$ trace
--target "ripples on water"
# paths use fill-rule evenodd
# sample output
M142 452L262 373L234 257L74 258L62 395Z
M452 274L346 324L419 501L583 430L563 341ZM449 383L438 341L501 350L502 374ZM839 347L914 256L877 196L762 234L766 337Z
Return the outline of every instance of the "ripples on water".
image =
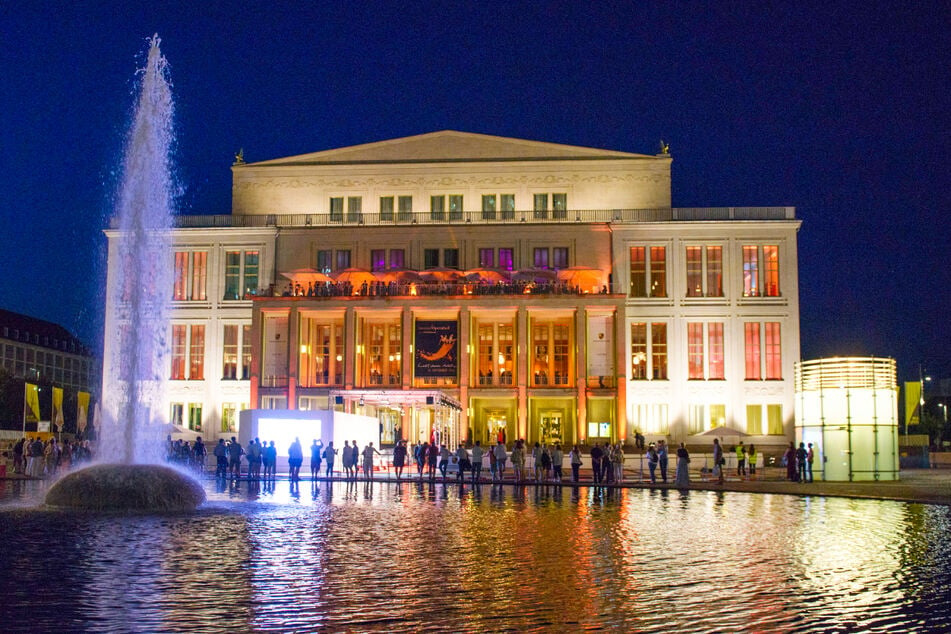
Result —
M946 507L878 501L712 492L491 487L474 488L425 484L303 483L296 495L285 481L266 493L209 489L209 503L189 515L127 516L51 512L19 506L11 483L0 484L0 585L3 631L438 631L568 631L586 629L641 631L924 631L941 629L951 609L951 511Z

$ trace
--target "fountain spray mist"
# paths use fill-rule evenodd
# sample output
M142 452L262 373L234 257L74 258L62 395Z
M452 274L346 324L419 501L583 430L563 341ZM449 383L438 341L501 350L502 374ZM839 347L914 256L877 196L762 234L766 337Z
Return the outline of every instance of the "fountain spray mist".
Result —
M145 68L139 70L138 95L126 144L113 226L119 229L117 279L110 280L105 354L109 365L103 379L103 416L99 452L100 459L112 462L159 462L162 456L162 430L165 420L165 382L169 371L168 358L169 303L172 295L173 274L169 232L173 211L173 187L171 163L173 136L173 103L167 63L160 50L160 38L155 34L150 40Z

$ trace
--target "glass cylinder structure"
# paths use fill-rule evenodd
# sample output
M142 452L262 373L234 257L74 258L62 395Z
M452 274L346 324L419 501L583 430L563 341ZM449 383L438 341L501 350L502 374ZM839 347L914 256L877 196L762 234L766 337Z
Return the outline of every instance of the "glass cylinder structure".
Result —
M812 443L816 456L815 473L828 481L897 480L899 476L897 399L898 393L896 365L893 359L865 357L843 357L797 362L795 370L795 393L796 404L795 421L797 442Z

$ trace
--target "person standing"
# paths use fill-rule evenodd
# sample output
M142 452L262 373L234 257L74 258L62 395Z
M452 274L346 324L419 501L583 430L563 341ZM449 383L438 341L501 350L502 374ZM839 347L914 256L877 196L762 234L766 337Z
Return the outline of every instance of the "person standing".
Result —
M288 448L288 457L289 473L291 481L295 482L299 480L299 472L303 462L303 450L298 437L295 437L295 439Z
M469 453L465 448L462 443L459 443L458 447L455 453L458 468L457 477L459 483L463 483L465 472L471 468L471 463L469 457Z
M322 440L314 439L310 448L311 457L310 455L310 467L312 476L312 480L316 480L319 475L323 450Z
M420 480L423 478L423 474L425 469L426 457L428 450L428 443L417 443L414 448L414 457L417 467Z
M406 440L399 440L393 450L392 462L396 474L396 478L399 482L402 473L407 455Z
M250 439L246 453L248 464L248 478L256 480L260 479L260 472L262 460L262 451L259 442L255 442L255 439Z
M227 474L228 464L227 449L224 443L224 439L219 438L218 444L214 448L213 453L216 459L216 470L215 474L216 478L225 478Z
M427 467L430 480L434 480L439 456L439 448L434 440L429 446L427 450Z
M794 442L790 441L787 449L785 450L783 458L786 466L787 479L791 481L797 481L796 449L795 448Z
M734 449L737 457L737 475L743 479L746 475L746 470L745 466L746 462L746 449L743 442L741 440Z
M324 450L323 456L326 467L326 478L333 478L333 469L337 450L333 446L333 441L329 441L327 446Z
M445 444L441 444L439 451L439 462L438 466L443 480L446 480L447 469L449 465L449 461L452 454L448 449Z
M195 467L199 474L203 474L205 467L205 463L207 451L201 437L199 435L196 439L193 449L193 459Z
M665 440L661 439L657 443L658 464L662 481L664 484L668 481L667 477L669 461L669 450Z
M808 453L805 447L805 442L800 442L797 450L796 451L797 477L799 482L803 483L807 482L806 477L806 468Z
M482 461L484 452L481 446L481 441L477 440L471 452L472 480L473 484L479 483L481 479Z
M344 442L344 446L341 453L342 463L345 475L345 479L350 479L351 473L351 453L352 453L349 441L345 440Z
M560 444L556 444L551 453L552 473L552 477L554 481L560 484L562 480L563 452Z
M262 452L262 457L264 468L264 478L272 480L276 479L276 468L277 452L275 443L272 439L269 444L265 443Z
M599 443L597 443L590 449L590 457L592 466L593 478L593 482L597 484L601 483L602 479L602 460L604 456L604 452Z
M649 445L646 454L650 480L652 484L656 483L656 477L655 473L658 463L658 455L655 443L651 442Z
M362 453L363 457L363 468L366 480L372 480L374 469L374 454L381 455L379 451L374 447L372 442L370 442L364 449Z
M688 451L685 446L685 443L681 442L679 447L676 453L677 457L675 481L675 485L679 488L685 488L689 487L690 478L689 477L689 466L690 460Z
M815 454L813 446L813 443L808 443L808 447L806 463L806 474L808 478L808 482L813 483L813 466Z
M719 439L713 439L713 446L714 474L717 478L717 484L724 484L724 474L723 469L725 464L725 460L722 448L719 442Z
M547 444L542 447L540 459L541 463L542 477L543 481L547 483L551 476L552 458L549 446Z
M510 456L513 468L513 474L515 482L518 483L522 481L524 474L525 455L522 440L517 440Z
M569 454L569 459L572 472L572 481L576 483L580 482L580 468L582 464L582 458L580 449L578 445L574 445Z
M493 450L495 456L498 479L500 482L504 481L504 474L506 462L508 458L507 450L502 440L499 440Z
M751 443L747 449L747 454L748 470L750 478L753 479L756 473L756 465L758 457L756 452L755 445Z
M241 456L244 455L244 449L237 441L235 437L231 437L231 441L228 446L229 462L229 474L235 478L240 478L241 472Z

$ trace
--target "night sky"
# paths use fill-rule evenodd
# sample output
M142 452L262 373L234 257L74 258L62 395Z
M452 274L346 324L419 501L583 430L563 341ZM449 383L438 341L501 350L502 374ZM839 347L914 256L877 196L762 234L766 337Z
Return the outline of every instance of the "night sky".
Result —
M799 235L802 358L852 354L895 357L902 381L918 377L918 363L935 376L951 377L951 279L949 275L949 156L951 148L951 2L594 2L532 3L220 2L84 3L20 1L0 3L0 194L3 198L0 307L63 324L97 349L101 344L105 241L101 232L111 214L123 142L133 101L135 70L143 64L147 38L158 31L174 82L180 213L221 214L230 211L231 163L239 147L250 162L447 129L651 154L664 138L673 154L673 206L795 206L803 224Z

